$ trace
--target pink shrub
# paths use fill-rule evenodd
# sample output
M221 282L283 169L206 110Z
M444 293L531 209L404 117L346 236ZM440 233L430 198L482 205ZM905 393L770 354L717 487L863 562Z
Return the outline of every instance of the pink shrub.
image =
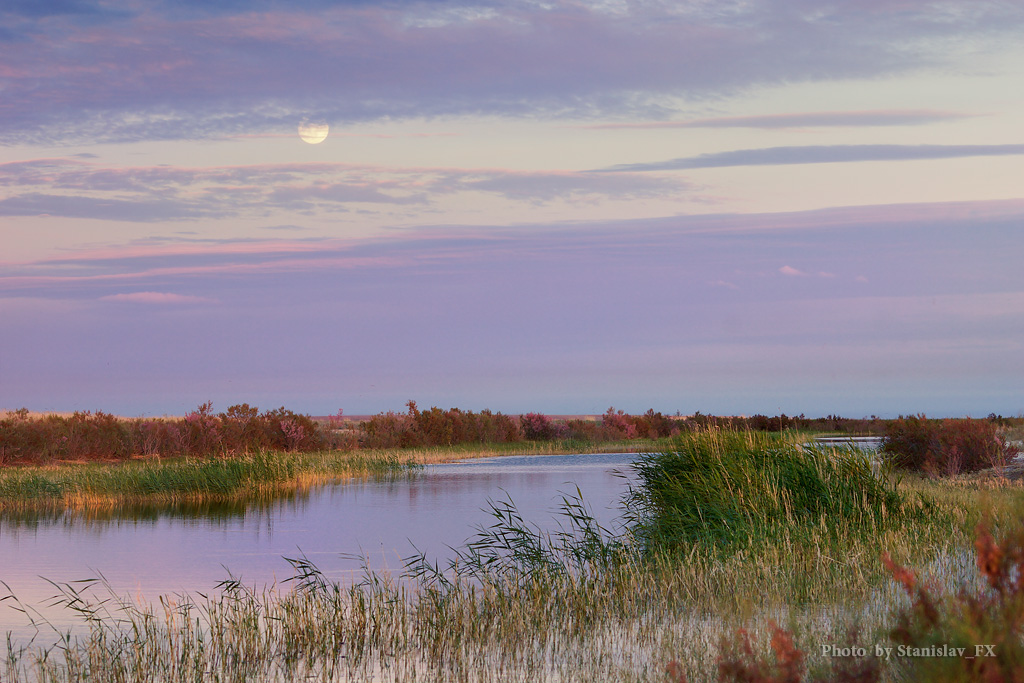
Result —
M323 438L315 422L307 415L300 415L282 407L265 413L260 417L264 437L271 448L285 450L312 451L323 447Z
M219 418L211 414L212 402L209 401L200 405L196 410L185 415L181 429L181 437L184 452L196 455L208 455L218 451L222 441Z
M537 413L527 413L519 416L519 423L520 431L524 438L531 441L548 440L554 436L555 432L555 428L551 420L548 416Z
M615 434L612 438L627 439L632 439L637 437L637 428L630 416L625 413L621 410L615 411L614 407L609 407L602 419L602 424L610 433Z

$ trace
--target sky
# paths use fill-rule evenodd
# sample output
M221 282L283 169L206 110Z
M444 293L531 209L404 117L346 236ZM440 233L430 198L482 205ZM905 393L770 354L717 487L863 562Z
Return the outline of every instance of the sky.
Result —
M409 399L428 406L562 414L657 410L665 413L974 416L1024 414L1024 4L1011 0L392 0L8 0L0 6L0 409L99 410L124 415L180 415L209 400L217 411L238 403L318 414L401 411ZM305 123L327 123L329 137L311 145L297 131Z

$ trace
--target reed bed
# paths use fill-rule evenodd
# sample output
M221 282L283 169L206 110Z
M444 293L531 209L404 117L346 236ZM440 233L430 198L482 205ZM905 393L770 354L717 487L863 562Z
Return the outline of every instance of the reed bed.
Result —
M278 495L348 478L400 473L419 466L413 457L394 452L351 452L329 451L309 453L294 453L275 451L259 451L227 458L151 458L116 464L87 463L0 469L0 513L25 513L36 511L109 509L144 504L174 505L183 503L240 501Z
M362 452L375 457L388 457L405 458L422 465L443 463L463 459L524 455L558 455L592 453L638 453L659 451L669 446L673 440L668 438L655 439L643 438L613 441L598 443L575 439L557 439L549 441L525 441L513 443L464 444L450 446L368 450Z
M980 490L919 477L877 478L855 452L835 450L833 464L784 440L713 432L680 440L662 454L640 461L641 485L626 499L631 526L618 536L597 525L580 497L564 498L562 530L545 534L528 524L510 500L491 503L493 523L483 526L444 566L414 553L400 577L367 570L353 586L330 582L305 558L293 558L294 579L258 594L229 578L208 595L166 597L154 606L115 596L63 585L55 599L82 616L84 634L40 634L39 644L10 643L0 678L6 682L151 681L666 681L665 665L675 661L689 681L716 681L716 663L741 627L765 653L772 620L788 630L807 655L810 673L826 675L832 662L821 654L821 645L855 642L866 647L886 641L895 610L910 602L879 560L883 549L900 563L919 567L938 595L979 586L971 546L974 526L985 516L994 528L1010 527L1020 515L1023 496L1017 487ZM902 675L897 667L887 674L892 681Z
M265 450L222 457L141 458L117 463L88 462L0 468L0 514L53 512L64 509L88 513L142 505L173 505L208 503L241 502L305 491L312 487L356 477L402 475L424 466L461 459L516 455L559 454L594 452L634 452L664 446L665 440L637 439L603 444L597 448L586 442L561 441L479 445L467 444L453 446L349 451L332 450L309 453Z
M821 643L845 643L851 619L862 621L862 645L883 641L890 609L906 601L900 593L882 596L865 608L852 601L812 609L777 605L749 605L743 611L713 604L701 609L684 600L688 576L660 576L635 566L632 571L621 568L598 583L538 580L526 586L466 586L443 594L378 580L370 585L260 593L228 588L215 598L167 598L155 606L138 606L128 600L107 603L103 609L79 606L89 631L84 637L69 637L48 648L9 646L4 681L490 681L664 681L664 666L670 661L681 661L691 681L714 680L714 663L739 628L748 628L756 641L763 641L771 619L794 632L797 643L815 655ZM811 656L811 667L825 668L827 659ZM79 598L69 591L68 604Z

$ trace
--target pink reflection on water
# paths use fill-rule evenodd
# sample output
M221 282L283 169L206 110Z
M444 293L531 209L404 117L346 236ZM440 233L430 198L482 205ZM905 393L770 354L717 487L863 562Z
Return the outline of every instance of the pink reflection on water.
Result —
M58 591L42 577L60 583L104 576L114 594L150 604L162 595L209 593L230 574L259 590L275 584L287 591L292 568L283 558L304 555L334 581L359 580L363 563L350 557L361 555L372 569L399 572L403 567L402 559L419 551L442 562L475 533L475 527L494 523L487 510L488 500L512 499L525 519L545 529L557 528L557 512L563 495L575 495L577 485L599 523L612 528L626 484L614 471L627 471L633 454L598 455L505 457L429 467L420 475L388 481L362 481L324 487L302 496L249 507L209 506L199 509L141 509L117 518L91 519L68 515L47 519L0 519L0 577L21 602L39 610L44 617L65 629L76 622L65 611L45 607ZM23 616L3 603L0 607L0 634L12 631L15 638L26 639L34 635ZM109 596L100 586L90 590L99 599Z

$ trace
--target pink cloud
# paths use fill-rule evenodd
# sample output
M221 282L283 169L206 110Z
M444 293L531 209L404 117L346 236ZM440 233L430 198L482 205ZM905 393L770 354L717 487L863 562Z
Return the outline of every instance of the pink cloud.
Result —
M778 269L780 273L787 276L796 277L808 276L812 273L808 273L787 265L786 265ZM825 278L834 278L836 274L825 271L817 271L819 272L812 274L818 277Z
M393 238L312 253L130 258L36 263L2 271L55 279L0 290L26 302L59 300L69 313L4 302L2 356L22 359L3 378L10 394L27 401L64 400L96 410L97 387L118 399L166 413L151 396L192 406L208 397L228 406L230 391L267 404L283 395L335 402L340 391L352 391L344 405L379 399L397 409L409 395L429 397L422 402L497 408L493 400L535 400L539 388L570 407L634 396L660 410L678 408L680 383L693 387L697 409L720 400L721 411L860 411L859 400L871 410L977 410L1016 414L1021 396L1010 369L1018 368L1023 305L1016 246L1020 218L918 220L928 210L919 209L906 224L870 221L841 228L840 211L806 215L690 216L571 225L420 228ZM412 267L343 270L328 259L389 256ZM221 306L176 300L174 294L217 298ZM922 403L944 385L950 394L944 403ZM763 230L762 223L793 226L788 234ZM861 215L884 217L892 212L880 206ZM778 387L807 404L787 404ZM598 336L592 331L610 318L617 320ZM871 277L870 286L852 282L858 273ZM777 264L789 269L808 277L790 279ZM525 331L508 320L534 320Z
M217 303L217 300L203 297L146 291L111 295L100 297L100 301L109 301L164 305Z
M210 265L193 265L154 268L142 268L132 272L127 272L85 275L24 275L0 276L0 290L52 285L83 285L87 283L120 282L170 276L186 276L228 274L306 272L313 270L339 270L360 267L382 267L404 265L408 263L406 259L387 257L325 257L309 259L275 259L258 263L225 263ZM111 295L117 300L124 301L135 300L136 294ZM149 292L143 292L138 294L162 296L176 296Z
M729 281L723 280L718 280L707 283L714 287L720 287L736 291L740 289L736 284Z

